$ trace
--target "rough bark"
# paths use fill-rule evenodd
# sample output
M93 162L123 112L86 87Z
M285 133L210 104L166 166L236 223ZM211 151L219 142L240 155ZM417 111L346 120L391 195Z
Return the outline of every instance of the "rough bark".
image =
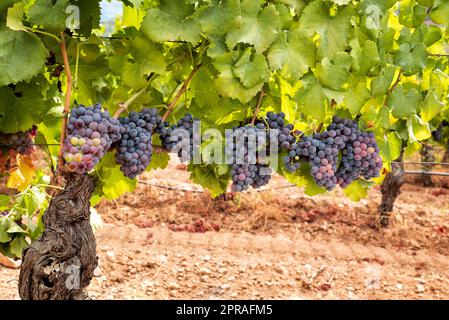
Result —
M449 140L447 145L445 154L444 154L442 162L449 163Z
M434 162L435 158L433 152L432 146L425 144L423 144L423 146L420 152L421 158L421 162ZM423 174L419 176L419 181L423 186L428 187L433 186L432 176L427 174ZM422 167L422 171L425 172L431 172L432 170L432 166L430 165L423 164Z
M386 176L381 186L382 199L379 207L380 217L380 222L381 226L386 227L389 225L389 221L390 215L393 209L394 203L396 199L399 195L401 186L404 184L405 180L404 172L404 168L402 164L392 164L392 170ZM404 150L402 147L400 157L395 161L402 163Z
M97 266L96 243L90 223L90 200L95 184L94 178L88 175L66 174L66 188L53 197L48 208L43 217L45 230L41 238L23 252L23 261L19 281L19 293L21 298L25 300L55 300L88 299L88 295L84 290L88 285Z

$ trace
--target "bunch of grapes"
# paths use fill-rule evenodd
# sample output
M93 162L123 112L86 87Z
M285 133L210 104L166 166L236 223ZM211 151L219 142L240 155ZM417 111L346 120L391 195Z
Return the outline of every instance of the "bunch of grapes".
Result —
M165 122L158 126L157 132L160 134L160 139L162 143L162 147L168 151L177 153L181 162L188 162L192 160L194 148L199 148L201 138L198 132L194 132L194 121L199 121L190 114L186 114L175 124L170 126L169 123Z
M291 144L288 155L284 157L284 162L288 171L293 172L297 170L300 166L301 161L309 162L311 169L311 174L318 185L325 188L330 191L338 185L344 188L361 176L367 179L379 176L382 165L382 161L379 155L379 149L374 136L373 132L362 132L354 121L347 119L341 119L335 116L332 123L328 126L327 130L321 133L317 133L312 136L305 136L298 142ZM341 159L339 164L339 155L341 151Z
M83 174L92 170L99 161L110 148L112 144L120 139L123 129L118 119L111 118L109 112L105 110L103 112L101 104L87 107L83 105L79 105L71 110L68 122L66 136L63 148L64 157L68 170L79 174Z
M230 172L233 182L232 187L233 191L238 192L247 190L250 186L254 188L258 188L268 184L271 178L271 170L268 165L262 163L262 157L258 157L259 152L268 146L266 138L267 131L264 123L260 122L255 125L247 125L243 127L234 127L232 137L227 135L225 152L228 158L232 163Z
M379 176L383 165L381 157L379 155L379 148L373 133L361 131L353 120L336 118L335 116L333 125L336 126L346 139L345 147L342 152L341 162L336 175L339 185L344 188L361 176L366 179L370 179Z
M443 139L443 130L445 127L449 127L449 123L447 120L443 120L440 124L438 128L436 130L432 131L432 135L433 139L437 142L441 142Z
M287 124L285 120L285 113L281 112L277 114L272 112L267 112L266 117L266 121L270 129L278 130L278 134L279 150L287 150L291 149L291 145L296 141L296 138L292 131L294 127L292 124ZM297 134L299 133L294 133Z
M31 129L24 132L19 132L11 134L7 134L0 132L0 148L11 150L12 149L22 155L31 155L35 149L34 140L37 134L37 126L33 125Z
M154 130L156 130L162 121L161 117L157 114L157 109L144 108L141 112L131 112L128 117L119 118L122 126L122 131L121 138L116 145L117 149L116 160L125 176L133 179L138 175L145 171L152 159L152 134Z
M339 150L344 146L342 140L336 136L335 131L332 130L321 133L317 133L311 137L307 136L294 145L295 149L293 149L288 153L296 167L299 160L304 160L309 162L311 169L311 174L318 185L325 188L330 191L335 188L337 181L335 174L337 170L337 166Z

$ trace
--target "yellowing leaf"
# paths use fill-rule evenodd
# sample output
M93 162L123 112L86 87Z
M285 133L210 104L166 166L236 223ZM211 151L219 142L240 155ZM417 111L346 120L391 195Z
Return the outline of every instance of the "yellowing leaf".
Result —
M33 180L35 175L35 168L30 158L17 155L17 169L11 172L10 176L7 183L7 187L21 191L25 190L25 188L29 186Z

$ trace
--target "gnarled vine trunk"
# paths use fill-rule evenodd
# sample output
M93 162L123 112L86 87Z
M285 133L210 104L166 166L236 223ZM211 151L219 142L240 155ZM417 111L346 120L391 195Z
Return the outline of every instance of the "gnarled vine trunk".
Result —
M88 295L84 290L88 285L97 266L96 243L90 223L90 200L95 184L94 178L88 175L66 174L66 188L53 197L48 208L43 217L45 230L41 238L23 252L23 261L19 281L19 293L21 298L25 300L55 300L88 299Z
M435 157L433 153L433 149L432 146L423 143L423 147L420 151L421 158L421 162L433 162L435 161ZM431 175L427 174L421 174L419 178L419 182L424 186L427 187L433 186L433 183ZM432 167L431 165L423 164L422 167L422 171L425 172L430 172L432 171Z
M447 145L445 154L444 154L442 162L449 163L449 140Z
M401 186L404 184L405 180L404 171L404 167L402 163L403 159L404 147L402 147L400 157L394 162L398 162L398 164L392 164L392 170L386 176L384 180L381 185L382 199L378 209L380 213L380 224L384 227L389 226L389 221L390 215L393 209L394 203L396 199L399 195Z

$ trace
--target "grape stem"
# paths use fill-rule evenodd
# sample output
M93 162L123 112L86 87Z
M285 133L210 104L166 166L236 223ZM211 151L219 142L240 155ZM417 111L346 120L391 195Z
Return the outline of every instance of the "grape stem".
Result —
M63 166L63 150L64 142L66 135L67 123L70 105L71 100L72 88L72 77L67 52L65 41L64 34L65 33L61 32L61 40L60 44L62 57L64 62L64 67L66 74L66 94L64 108L62 125L61 129L60 148L58 158L58 162L57 167L58 165L57 174L59 169Z
M146 88L143 88L137 92L126 101L127 102L121 103L119 105L119 109L115 112L113 116L114 118L118 118L122 112L126 111L131 104L141 95L146 91Z
M199 69L200 68L202 64L200 63L194 67L190 73L180 89L177 93L174 99L167 104L167 109L162 118L162 121L165 121L172 111L173 111L174 107L183 94L184 94L188 87L193 77Z
M261 90L260 90L258 99L253 115L251 123L251 125L254 125L255 122L257 117L260 110L261 105L263 101L263 98L265 94L263 87L262 88Z

